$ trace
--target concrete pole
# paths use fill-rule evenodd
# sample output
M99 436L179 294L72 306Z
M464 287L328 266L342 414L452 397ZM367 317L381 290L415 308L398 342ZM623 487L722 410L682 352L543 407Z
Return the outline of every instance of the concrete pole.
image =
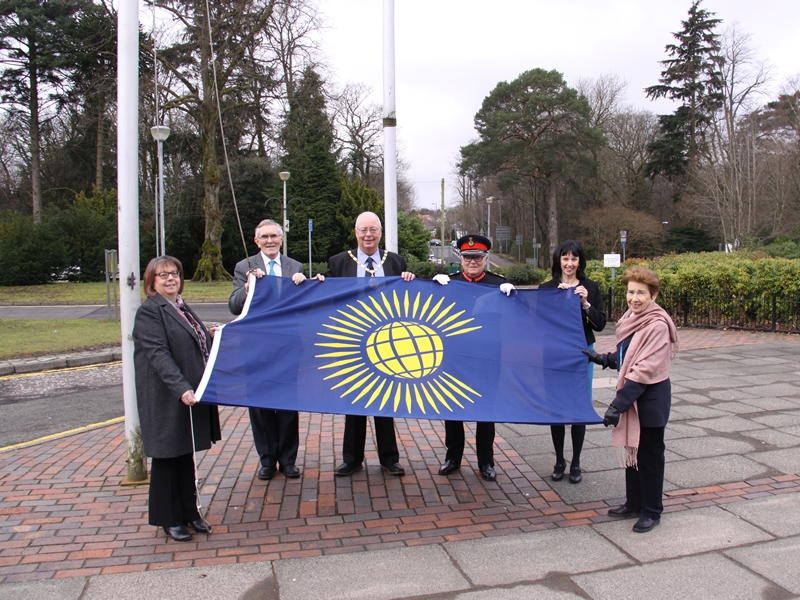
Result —
M135 385L132 332L135 315L140 303L139 260L138 119L139 84L138 77L139 37L138 0L120 0L118 11L118 88L117 111L118 126L117 143L118 177L118 237L119 255L123 393L127 447L127 476L123 482L140 482L147 479L146 464L141 435Z
M383 122L384 144L384 200L385 206L384 229L384 241L386 249L393 252L398 252L397 197L396 133L395 80L394 40L394 0L384 0L383 7L383 44Z
M288 257L288 228L289 230L287 219L287 181L290 177L290 172L286 171L279 172L279 177L283 183L283 193L282 216L282 226L284 235L283 242L283 254Z

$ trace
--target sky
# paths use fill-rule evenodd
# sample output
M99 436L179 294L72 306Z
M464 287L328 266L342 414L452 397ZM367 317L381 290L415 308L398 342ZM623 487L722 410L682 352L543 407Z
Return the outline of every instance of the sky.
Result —
M461 147L477 138L472 121L483 100L500 81L510 81L528 69L559 70L571 87L580 78L596 78L603 74L614 74L628 82L625 104L660 114L675 110L668 100L648 101L642 88L658 83L667 44L675 42L672 33L680 30L692 0L395 0L395 51L397 132L402 158L411 165L406 175L415 188L417 208L435 208L441 204L440 179L445 178L447 203L454 201L453 169ZM348 82L364 83L372 88L374 103L383 103L383 0L320 0L320 15L325 27L319 34L322 54L329 70L329 83L341 85ZM718 34L733 23L741 33L748 34L755 57L772 66L771 91L775 93L789 76L800 74L800 0L705 0L700 6L724 21L717 28Z

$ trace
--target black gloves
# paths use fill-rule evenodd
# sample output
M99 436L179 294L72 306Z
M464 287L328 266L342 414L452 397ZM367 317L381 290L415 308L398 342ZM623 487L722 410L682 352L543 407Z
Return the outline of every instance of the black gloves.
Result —
M620 418L620 413L618 409L612 404L608 407L603 419L603 424L605 427L612 426L617 426L619 422Z
M585 349L581 351L587 355L589 362L592 362L601 366L603 366L603 357L592 349Z

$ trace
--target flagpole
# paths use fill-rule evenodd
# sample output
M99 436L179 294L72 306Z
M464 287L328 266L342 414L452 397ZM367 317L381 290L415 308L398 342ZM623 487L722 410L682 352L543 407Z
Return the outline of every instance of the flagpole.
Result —
M386 249L393 252L398 252L397 199L396 131L395 82L394 15L394 0L383 0L383 109L384 157L384 199L385 209L384 226L385 234L384 238Z
M142 443L135 385L132 332L135 315L140 303L139 230L138 144L139 124L138 118L139 84L138 74L139 64L139 0L120 0L118 11L118 30L117 141L118 245L120 293L120 319L121 325L123 397L127 446L127 474L122 483L140 482L146 480L146 462Z

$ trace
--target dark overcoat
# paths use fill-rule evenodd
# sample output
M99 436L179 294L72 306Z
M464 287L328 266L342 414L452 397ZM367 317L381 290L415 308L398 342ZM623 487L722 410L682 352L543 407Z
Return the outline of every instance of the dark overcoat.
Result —
M157 295L145 300L137 311L133 330L135 378L140 422L145 455L155 458L171 458L191 453L193 449L190 425L190 408L180 400L183 393L197 388L203 376L204 362L197 335L189 324L164 297ZM195 450L208 450L212 443L221 439L217 406L196 403L191 409L194 428ZM203 326L210 346L212 337ZM187 307L196 320L202 325L200 319Z
M357 277L357 264L347 252L343 252L333 256L328 259L326 277ZM399 276L403 272L407 270L407 264L405 259L401 256L392 252L388 252L388 256L383 264L383 268L385 276ZM353 255L356 255L358 249L353 249ZM381 253L385 252L381 249Z
M264 273L268 273L268 269L264 262L262 253L260 252L246 259L239 261L235 266L233 282L233 292L229 298L228 305L230 312L235 315L241 314L247 297L247 292L244 287L250 269L261 269ZM279 260L283 277L290 277L295 274L302 272L303 265L297 261L283 255L279 255Z

